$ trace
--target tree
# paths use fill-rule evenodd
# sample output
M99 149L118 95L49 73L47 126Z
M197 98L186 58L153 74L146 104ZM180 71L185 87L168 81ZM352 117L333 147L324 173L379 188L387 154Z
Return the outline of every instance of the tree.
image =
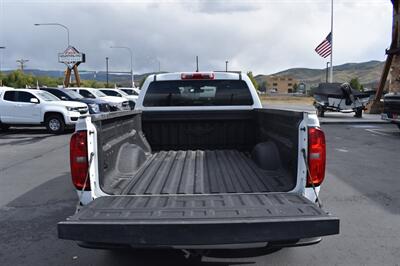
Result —
M352 88L359 91L364 91L363 85L361 84L360 83L358 79L359 78L352 78L349 83Z
M261 84L261 86L259 88L260 91L263 92L267 92L268 88L269 85L267 81L263 81Z
M140 80L139 85L140 90L141 89L146 79L149 75L146 75Z
M247 74L253 84L253 85L257 90L259 89L259 85L255 79L253 75L252 71L248 71L250 72L247 72Z
M298 85L296 82L293 86L293 92L299 92L297 91L298 89Z
M2 73L0 77L4 86L7 86L17 88L24 88L28 86L32 87L32 88L36 87L37 82L39 86L56 87L63 84L63 78L58 76L58 78L46 76L34 76L30 74L26 74L19 70L17 70L6 74ZM82 80L82 86L88 87L92 87L96 88L105 87L105 84L103 83L92 80Z

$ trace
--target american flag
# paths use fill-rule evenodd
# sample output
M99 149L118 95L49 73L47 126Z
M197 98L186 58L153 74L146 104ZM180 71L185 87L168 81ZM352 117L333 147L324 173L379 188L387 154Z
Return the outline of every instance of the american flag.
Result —
M322 41L322 43L317 46L315 50L317 54L324 58L325 58L331 54L332 50L332 43L331 45L332 39L332 33L329 33L326 38Z

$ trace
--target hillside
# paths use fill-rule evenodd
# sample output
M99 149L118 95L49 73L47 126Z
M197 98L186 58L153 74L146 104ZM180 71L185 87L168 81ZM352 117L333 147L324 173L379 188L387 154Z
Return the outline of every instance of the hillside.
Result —
M354 78L358 78L361 84L368 85L374 84L378 83L381 75L384 64L384 62L376 61L368 61L370 62L356 63L349 63L337 66L334 66L334 81L339 82L347 82ZM297 79L305 82L309 84L316 84L325 81L326 69L294 68L289 69L272 74L275 75L288 75L292 76ZM255 78L259 84L263 81L266 75L257 75Z
M370 62L356 63L350 63L339 65L334 67L334 81L339 82L348 82L353 78L357 77L362 84L368 87L376 86L380 78L384 64L384 62L376 61L368 61ZM289 75L310 85L314 85L325 81L325 69L293 68L289 69L272 74L273 75ZM83 71L80 71L81 79L88 80L94 80L104 82L106 81L106 72L102 71ZM64 71L41 70L33 69L26 69L25 73L37 76L63 77ZM116 83L125 86L130 86L130 74L113 74L109 74L109 81L111 84ZM151 73L146 73L142 74L135 74L135 83L139 84L141 80ZM255 76L256 81L261 84L267 75L262 74ZM3 71L4 74L12 71Z

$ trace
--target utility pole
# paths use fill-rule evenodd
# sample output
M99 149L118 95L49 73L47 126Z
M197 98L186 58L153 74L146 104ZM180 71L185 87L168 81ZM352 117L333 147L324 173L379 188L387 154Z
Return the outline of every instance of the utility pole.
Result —
M2 53L0 53L0 86L4 85L2 83L1 75L2 71L2 63L1 65L2 61ZM0 51L1 51L7 47L4 46L0 46Z
M67 33L67 47L71 46L70 45L70 35L69 28L66 26L60 23L35 23L34 26L57 26L61 27L65 29Z
M20 69L23 73L24 72L25 62L26 64L29 60L24 59L20 59L15 61L20 64Z
M108 89L109 86L109 70L108 65L109 57L106 57L106 85Z
M228 71L228 61L229 60L225 61L225 67L226 65L225 70L227 73Z
M65 71L64 86L68 87L70 85L71 81L71 72L74 71L74 74L77 86L80 87L80 78L78 70L78 65L83 62L85 62L85 55L81 53L83 60L79 62L74 62L76 63L72 66L67 64L67 70ZM54 22L50 23L35 23L34 26L56 26L65 30L67 34L67 49L71 50L75 50L75 53L78 54L78 52L75 48L70 45L70 32L69 28L65 25L60 23ZM64 63L66 63L62 61L58 62Z
M328 74L329 71L329 68L330 62L326 62L326 83L328 83L329 72Z
M199 65L198 60L198 56L196 56L196 72L199 72Z
M133 53L131 48L124 46L111 46L110 48L124 49L128 51L130 55L130 69L131 81L131 85L133 89L135 86L134 82L133 67Z
M330 78L329 82L332 83L333 81L333 56L334 42L333 44L334 36L334 32L333 34L334 26L334 13L333 11L334 7L333 0L331 0L331 45L330 62Z

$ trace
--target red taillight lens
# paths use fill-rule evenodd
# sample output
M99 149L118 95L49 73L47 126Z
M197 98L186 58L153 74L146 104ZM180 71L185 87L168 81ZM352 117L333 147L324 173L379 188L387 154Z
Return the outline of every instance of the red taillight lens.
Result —
M323 181L325 176L326 154L326 148L325 137L324 133L321 129L312 127L308 129L308 164L310 173L307 178L307 186L319 186Z
M72 135L70 143L70 165L72 181L75 187L79 190L85 189L83 190L90 190L90 183L89 178L86 179L88 173L88 163L87 140L87 131L77 131ZM85 186L85 179L87 184Z
M181 79L184 80L191 80L196 79L194 80L209 79L214 79L214 73L201 73L195 72L197 73L182 73L181 75Z

